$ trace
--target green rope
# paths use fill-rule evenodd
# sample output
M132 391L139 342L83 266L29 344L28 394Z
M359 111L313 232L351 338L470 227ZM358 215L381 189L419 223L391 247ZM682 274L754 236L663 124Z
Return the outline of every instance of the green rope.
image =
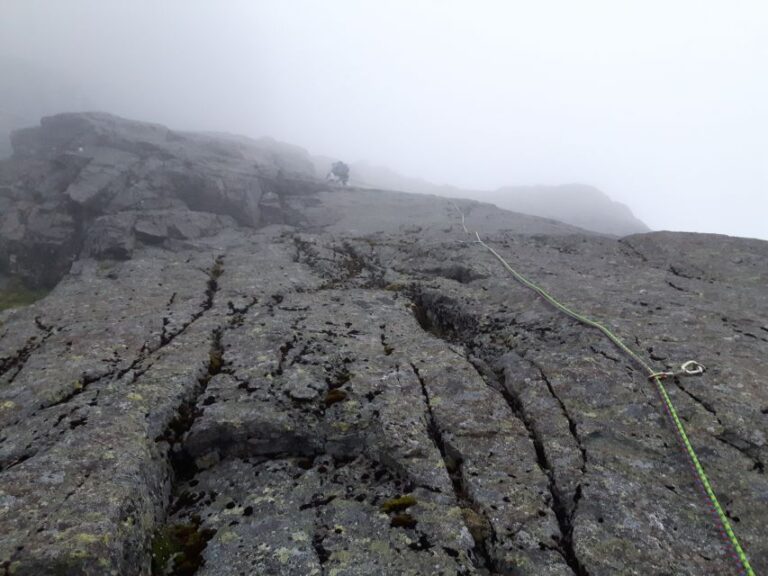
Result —
M475 232L478 243L492 253L514 277L518 281L538 294L558 310L584 324L595 328L601 332L639 365L643 367L653 379L670 415L698 477L730 543L744 570L743 575L748 576L756 576L725 512L720 504L709 479L690 441L680 418L663 383L652 367L627 346L605 326L572 310L558 301L543 289L529 280L512 268L506 260L480 238L479 233ZM465 232L469 234L463 213L454 203L454 206L461 215L461 223Z

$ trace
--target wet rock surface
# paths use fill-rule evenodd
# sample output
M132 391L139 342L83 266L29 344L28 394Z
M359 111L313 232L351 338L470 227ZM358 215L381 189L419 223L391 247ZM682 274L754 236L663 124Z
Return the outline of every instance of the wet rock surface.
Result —
M510 277L494 257L465 235L457 207L466 214L466 222L516 267L575 309L603 321L659 370L696 358L708 368L702 377L666 381L671 396L757 574L768 568L766 457L768 346L768 243L708 235L655 233L612 239L476 203L405 194L332 188L319 181L285 180L268 198L271 221L245 225L232 213L130 209L99 215L52 294L28 307L0 311L0 565L6 574L492 574L496 575L739 574L647 376L598 333L564 317ZM131 246L114 243L96 227L131 230ZM29 144L27 161L17 156L12 168L47 155ZM120 127L124 147L135 155L137 137ZM78 195L101 186L101 180L83 176ZM155 150L142 162L158 161ZM219 199L233 192L224 184Z

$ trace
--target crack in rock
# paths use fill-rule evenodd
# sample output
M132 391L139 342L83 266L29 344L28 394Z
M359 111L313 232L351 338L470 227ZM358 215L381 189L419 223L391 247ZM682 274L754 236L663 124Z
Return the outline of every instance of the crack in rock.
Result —
M140 376L148 370L149 366L140 366L152 356L171 343L212 308L215 295L218 290L218 279L223 272L223 256L218 256L212 268L207 272L208 276L204 297L199 310L191 316L189 320L182 325L175 331L166 333L166 325L163 326L163 335L157 345L152 345L145 341L136 358L126 367L121 370L114 368L104 374L96 376L83 376L71 391L59 399L50 403L41 405L38 409L45 409L65 404L88 389L91 384L103 381L119 381L128 374L133 372L131 382L135 382Z
M8 373L15 370L6 383L7 384L13 383L16 377L24 367L26 363L35 351L41 347L45 342L54 332L55 328L43 325L37 316L35 320L36 325L43 333L42 337L34 336L30 337L22 348L17 350L15 354L0 361L0 378L2 378Z
M582 493L581 483L577 484L570 500L560 489L544 445L543 437L536 422L525 410L521 398L511 392L511 388L503 385L504 374L494 376L500 380L494 385L488 381L487 370L481 370L474 366L478 373L488 386L499 391L506 402L512 414L521 421L533 443L537 464L547 478L551 501L550 506L557 520L560 533L557 550L576 576L588 576L588 572L576 553L573 541L573 522ZM422 294L415 293L415 314L419 323L425 330L446 341L456 340L471 350L478 348L471 336L477 329L478 321L453 313L450 317L446 317L446 306L431 306L432 300L424 298ZM580 452L582 475L586 472L587 452L578 434L577 425L541 368L532 363L547 386L549 393L557 402L563 415L567 421L569 430ZM478 350L481 357L490 355L488 350ZM489 359L492 364L497 360L491 356Z
M509 388L501 385L501 392L511 411L524 425L533 443L535 449L537 464L548 479L548 487L551 497L551 508L557 520L560 533L558 544L558 551L569 566L577 576L588 576L588 572L576 554L573 542L573 522L582 493L581 483L577 485L569 505L567 497L559 487L551 464L544 445L543 437L536 422L527 414L519 397L510 392ZM550 393L558 401L564 414L568 421L571 433L574 437L581 452L582 464L581 473L586 473L587 454L576 431L576 424L567 412L564 405L552 388L550 383L539 369L543 379L546 383Z
M426 408L427 424L428 435L439 452L446 470L450 478L457 503L462 511L464 522L475 542L472 559L477 569L487 569L491 575L500 574L497 564L489 550L488 544L496 540L496 536L491 523L479 505L470 498L462 472L462 460L458 452L450 450L445 441L434 416L431 399L425 382L415 364L411 363L411 367L420 384Z
M714 436L717 440L738 451L746 458L753 463L752 470L760 474L765 474L765 465L758 454L759 447L752 443L738 436L735 432L726 429L721 433Z
M559 404L562 414L567 420L569 430L581 453L582 465L581 470L583 474L586 474L586 470L588 459L586 450L579 435L576 422L569 412L564 402L556 392L551 382L542 368L536 363L529 360L533 366L537 369L540 376L545 383L550 394ZM573 500L576 500L575 495Z

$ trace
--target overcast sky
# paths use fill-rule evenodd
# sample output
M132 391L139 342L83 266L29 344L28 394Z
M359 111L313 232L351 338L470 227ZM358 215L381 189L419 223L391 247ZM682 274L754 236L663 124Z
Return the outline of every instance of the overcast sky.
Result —
M588 183L630 206L651 228L716 232L768 239L768 3L764 0L500 1L232 0L0 0L0 57L19 59L47 70L76 90L95 108L138 119L157 121L179 129L221 130L255 136L269 135L305 147L312 153L385 165L404 174L473 189L519 184Z

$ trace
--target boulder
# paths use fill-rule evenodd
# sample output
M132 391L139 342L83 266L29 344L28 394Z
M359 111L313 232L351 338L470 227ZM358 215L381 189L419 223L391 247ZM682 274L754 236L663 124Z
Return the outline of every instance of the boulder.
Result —
M123 260L131 258L136 240L134 233L134 227L137 215L128 211L112 215L107 215L96 218L90 228L85 240L81 255L85 257L91 257L97 259L110 259Z

